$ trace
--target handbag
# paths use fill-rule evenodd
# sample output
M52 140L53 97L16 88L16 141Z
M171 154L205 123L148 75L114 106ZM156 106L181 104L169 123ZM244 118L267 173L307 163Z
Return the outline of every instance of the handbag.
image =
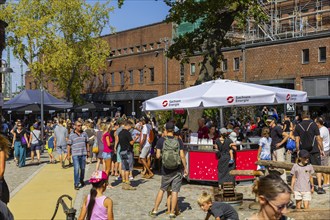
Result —
M31 132L37 140L38 141L37 145L38 144L37 146L42 146L44 144L43 141L42 141L36 137L36 136L33 131Z
M296 144L294 140L290 138L289 138L287 142L286 147L287 150L294 151L296 148Z
M27 143L26 138L25 140L24 134L21 138L21 143L22 145L26 145Z
M92 152L96 154L99 152L97 140L95 137L94 142L94 143L92 147Z

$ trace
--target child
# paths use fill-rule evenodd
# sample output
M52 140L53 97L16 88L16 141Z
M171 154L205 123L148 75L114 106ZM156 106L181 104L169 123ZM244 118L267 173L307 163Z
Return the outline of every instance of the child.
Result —
M53 131L51 130L49 130L48 134L48 138L46 142L45 149L47 150L49 157L49 164L55 164L56 162L56 160L53 155L54 145L54 140Z
M208 220L211 215L214 216L215 220L237 220L239 219L238 214L234 208L228 204L219 202L212 202L212 200L211 195L205 192L204 191L197 201L199 205L203 211L207 212L207 214L204 220Z
M104 195L103 194L107 187L108 183L108 178L107 174L103 171L95 171L92 175L89 181L93 186L91 190L89 196L85 197L82 209L78 220L84 220L87 214L87 220L114 220L113 213L113 204L112 200Z
M268 127L264 127L261 133L262 137L259 141L258 157L258 160L271 160L271 144L272 140L270 137L270 130ZM263 166L258 165L257 170L265 170L265 167Z
M298 158L298 163L294 164L291 171L292 176L291 187L293 189L296 202L296 205L297 209L301 209L302 204L302 200L304 204L304 209L308 209L309 207L309 203L311 200L311 195L314 191L313 177L312 175L314 172L313 166L310 164L308 164L309 156L310 156L308 151L304 150L300 150L298 155L299 159Z

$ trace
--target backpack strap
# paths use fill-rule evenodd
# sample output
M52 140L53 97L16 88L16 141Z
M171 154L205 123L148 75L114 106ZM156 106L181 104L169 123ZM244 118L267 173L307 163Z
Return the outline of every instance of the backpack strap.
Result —
M306 131L308 131L310 127L313 123L312 121L307 128Z

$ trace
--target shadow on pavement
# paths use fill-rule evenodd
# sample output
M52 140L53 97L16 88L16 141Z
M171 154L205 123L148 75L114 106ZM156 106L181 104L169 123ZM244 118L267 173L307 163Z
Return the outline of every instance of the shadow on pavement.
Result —
M187 210L191 210L192 208L189 202L185 202L184 199L185 201L185 197L178 197L178 206L182 213L183 212Z

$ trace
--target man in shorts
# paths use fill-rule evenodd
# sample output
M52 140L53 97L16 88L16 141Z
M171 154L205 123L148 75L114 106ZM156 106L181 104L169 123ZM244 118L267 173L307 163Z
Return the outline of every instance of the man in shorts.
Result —
M296 141L297 152L299 155L299 151L303 149L307 150L309 152L310 156L309 160L312 165L316 165L321 166L321 156L324 156L323 145L320 135L320 131L315 122L311 120L309 112L306 111L302 113L302 121L295 126L294 134ZM316 193L320 194L324 194L326 193L322 186L322 173L316 173L317 181L318 185Z
M321 156L321 165L324 166L329 166L330 152L330 146L329 142L330 140L329 129L324 126L324 121L322 117L319 117L315 119L315 121L318 127L320 132L320 136L322 140L324 152L324 156ZM323 186L325 187L329 186L330 182L330 175L328 174L323 173Z
M151 143L149 142L149 138L150 132L152 129L148 119L144 117L140 119L140 123L142 123L142 129L140 135L140 146L141 152L139 156L139 158L142 163L144 167L145 173L143 176L145 178L152 178L154 175L147 163L147 158L150 153L151 147Z
M184 175L188 175L185 157L183 149L183 144L177 140L179 143L179 152L182 164L174 169L167 169L163 165L161 169L162 177L161 182L161 186L158 192L153 210L149 212L149 215L153 217L157 216L158 208L162 200L164 192L171 188L172 192L171 193L171 205L170 218L175 218L175 208L177 203L178 197L179 192L181 187L183 174L182 171L184 171ZM166 138L170 139L174 139L174 127L175 127L173 122L169 122L165 124L166 133L165 131ZM156 147L157 151L156 152L156 157L158 160L161 156L161 154L165 140L162 136L157 142Z
M54 130L54 150L57 150L58 156L59 154L59 159L62 165L62 168L66 167L65 166L65 160L68 159L67 153L67 143L68 133L67 129L63 126L64 120L65 119L61 118L60 117L58 125Z
M129 178L130 171L133 171L134 156L133 155L133 145L136 140L139 137L135 137L133 140L130 131L133 126L132 122L128 120L126 120L124 124L124 126L122 130L118 135L120 147L121 147L120 152L121 161L123 185L122 184L122 189L127 190L135 190L136 188L131 186Z

